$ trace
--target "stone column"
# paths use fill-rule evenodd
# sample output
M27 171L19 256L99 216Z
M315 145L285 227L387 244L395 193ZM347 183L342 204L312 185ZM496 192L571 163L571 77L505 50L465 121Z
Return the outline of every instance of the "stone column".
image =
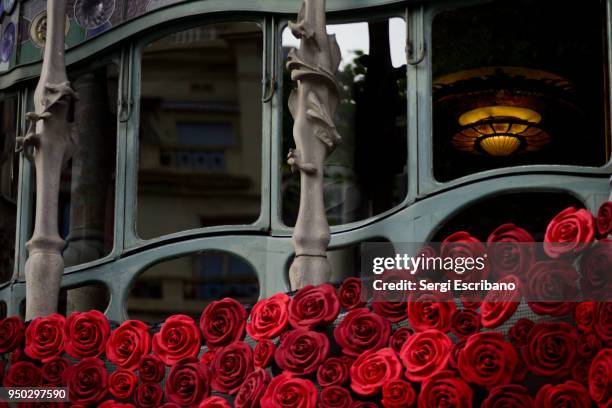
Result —
M297 88L293 90L289 98L289 108L294 120L293 134L296 148L289 151L288 162L294 171L300 171L301 190L299 210L293 237L296 256L289 270L289 275L292 289L298 289L309 284L320 284L328 281L331 275L330 263L327 258L327 248L330 238L330 231L325 212L323 192L323 164L325 159L341 140L333 121L333 115L339 102L339 85L335 77L341 58L339 47L334 36L326 33L325 0L304 0L298 15L298 22L288 24L294 35L301 40L300 48L289 53L287 66L291 72L291 79L297 82Z

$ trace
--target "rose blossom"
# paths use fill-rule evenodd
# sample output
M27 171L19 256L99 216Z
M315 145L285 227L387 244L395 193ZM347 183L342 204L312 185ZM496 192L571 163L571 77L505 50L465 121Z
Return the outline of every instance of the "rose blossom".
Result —
M457 369L458 365L458 360L460 351L465 347L467 337L461 339L456 343L452 346L449 357L448 364L451 368L456 369Z
M612 302L596 302L594 306L593 321L593 327L595 332L600 338L604 344L608 346L612 346L612 324L609 323L612 321Z
M253 370L253 358L250 346L244 341L235 342L216 351L214 358L211 365L212 386L213 390L234 395L238 390L245 379Z
M350 408L352 404L352 398L350 393L348 389L338 386L330 386L322 389L320 393L318 408Z
M231 407L226 400L218 396L214 396L206 398L202 401L198 407L199 408L231 408Z
M597 214L596 221L597 233L599 238L605 238L611 234L612 234L612 201L609 201L602 204L599 209Z
M513 346L504 340L502 333L492 332L485 332L475 334L467 338L464 348L459 352L458 365L460 376L468 382L473 383L489 388L510 383L512 379L514 371L518 363L518 356Z
M137 367L142 356L147 354L150 350L151 346L151 339L148 332L149 326L142 322L134 320L129 320L124 322L116 329L111 334L106 347L106 355L109 361L122 368L133 370Z
M192 318L188 316L179 314L171 316L165 320L159 332L154 335L152 345L153 351L165 364L170 366L185 358L196 356L200 349L200 333Z
M592 406L590 398L588 393L584 386L574 381L569 381L558 385L546 384L538 391L535 401L537 407L564 407L585 408L589 408Z
M231 298L225 298L219 301L214 301L208 304L202 313L199 324L208 349L213 349L227 345L235 341L243 340L245 335L245 330L247 313L243 305Z
M64 372L63 379L63 385L68 388L68 396L71 402L86 405L93 404L102 400L107 393L108 375L103 361L97 358L91 357L87 357L75 365L70 367Z
M575 305L573 312L573 317L577 327L579 331L586 332L590 332L593 330L594 308L594 302L581 302Z
M115 371L111 373L108 379L109 388L109 392L115 397L119 399L125 399L129 398L132 394L136 386L138 379L132 371L120 368Z
M355 277L349 277L343 281L338 291L338 298L340 303L342 307L348 311L356 308L365 306L366 302L362 301L362 283L360 279Z
M261 407L270 408L317 408L317 390L315 386L311 381L296 377L292 377L289 373L284 373L277 376L272 379L261 400Z
M399 353L403 345L410 336L414 334L414 330L410 328L406 327L400 327L393 332L389 339L389 347L395 351Z
M589 211L585 209L577 209L573 207L569 207L558 214L553 218L547 227L544 239L544 250L549 257L554 258L558 258L571 253L579 253L586 249L593 240L595 236L595 229L593 217Z
M451 325L451 316L456 309L456 305L448 295L439 292L429 291L421 291L419 292L411 292L408 301L408 315L409 321L413 329L417 331L421 331L429 329L436 329L445 332L449 332Z
M592 359L598 352L602 347L602 343L598 336L594 333L590 332L588 333L583 333L578 336L577 343L577 354L582 358L588 360Z
M246 327L247 332L251 338L255 340L268 339L272 339L276 337L285 330L288 323L288 304L290 299L286 294L280 293L267 299L258 301L254 306L250 314L250 320Z
M382 398L381 402L384 408L407 408L413 406L416 399L416 394L410 383L400 379L390 381L383 385L382 392Z
M311 285L306 286L297 291L289 304L289 322L295 328L311 328L317 326L329 324L335 320L340 311L340 304L333 286L329 284L323 284L315 287Z
M458 337L466 337L479 331L481 327L481 315L476 311L469 309L462 309L464 310L457 309L451 316L451 332Z
M511 407L534 408L534 403L526 388L520 385L510 384L512 385L502 385L494 387L490 392L487 398L482 404L482 408ZM542 405L536 405L539 407L549 407Z
M320 333L304 329L296 329L289 332L282 337L281 342L275 353L275 360L278 366L286 372L296 375L307 375L313 373L328 355L330 346L329 340L325 334Z
M142 357L139 363L138 368L140 378L142 382L159 382L164 379L165 373L165 366L163 362L157 356L153 354L149 354Z
M3 387L39 387L42 383L42 377L40 369L32 363L28 361L21 361L11 365L6 375L3 380Z
M56 357L45 362L41 368L42 376L44 380L44 384L49 385L61 385L63 372L72 364L65 358L60 357Z
M452 371L442 371L437 373L424 382L418 398L418 408L442 407L465 408L471 408L473 393L471 388L459 377Z
M259 341L256 345L254 349L253 355L254 365L255 368L267 368L271 363L275 353L276 347L272 341L264 339Z
M398 323L404 320L408 317L406 308L407 304L405 301L401 302L397 301L385 301L375 300L372 304L372 311L378 314L393 323Z
M502 278L507 275L514 275L520 277L524 276L533 262L535 249L533 244L535 240L531 234L525 230L510 223L508 224L503 224L490 234L487 240L487 251L489 260L493 274L498 278Z
M573 305L573 301L578 296L577 281L578 274L573 266L569 261L561 260L556 261L540 261L533 265L528 274L529 278L525 285L525 289L529 307L537 314L543 315L562 316L571 312Z
M65 340L64 348L67 354L75 358L80 359L87 357L98 357L104 352L110 332L110 326L106 317L100 312L96 310L92 310L84 313L78 312L73 312L66 321L65 326Z
M98 408L135 408L135 406L131 404L127 403L120 403L113 400L106 400L99 405ZM74 403L71 407L75 407Z
M519 318L514 324L508 331L508 336L511 342L517 346L523 346L527 344L529 331L535 326L534 322L526 318Z
M577 335L575 328L566 323L544 323L537 323L529 332L527 345L523 349L523 355L526 364L530 371L536 375L548 377L561 377L569 374L575 360Z
M259 403L271 379L270 375L264 369L257 369L257 370L249 374L241 385L234 400L235 408L254 408L259 407Z
M465 282L478 282L483 279L487 280L490 270L490 265L486 255L487 251L483 243L465 231L459 231L451 235L444 239L440 246L441 258L459 258L474 259L481 258L484 264L484 268L480 269L475 268L463 274L458 274L453 271L448 272L449 277L455 279L460 279Z
M428 378L435 373L445 369L447 365L452 345L450 338L444 333L435 329L431 329L421 332L419 332L408 338L400 351L399 355L406 370L405 376L412 381L420 382Z
M359 308L351 310L334 329L334 337L337 343L341 348L343 353L349 356L355 357L367 350L375 350L387 345L391 329L389 321L377 314L371 312L366 308Z
M515 312L518 307L522 297L520 290L521 284L519 278L513 275L507 274L497 282L500 283L515 284L515 290L492 290L487 293L481 305L481 316L482 325L487 328L494 328L498 327L507 321Z
M134 399L139 408L155 408L159 406L163 398L163 392L161 386L157 383L146 382L138 384L136 388Z
M201 363L195 358L186 358L178 362L172 366L165 382L165 394L168 401L181 406L195 406L210 393L211 375L207 366Z
M25 332L25 346L24 351L27 356L33 359L42 361L43 363L59 355L63 352L64 340L64 332L65 318L61 315L55 313L45 317L38 317L33 319L28 326Z
M25 328L23 321L18 317L14 316L12 317L8 317L0 320L0 354L10 353L18 347L24 338Z
M200 362L207 365L210 365L214 359L215 351L209 350L202 354L200 358Z
M321 387L325 387L335 385L344 385L348 380L350 367L352 364L353 360L345 356L341 357L331 357L324 361L319 367L317 371L317 382Z
M612 399L612 349L602 349L592 361L588 376L589 392L592 399L602 407L607 407L607 405Z
M379 407L376 403L368 401L353 401L353 402L350 408L379 408Z
M612 269L612 239L602 239L584 253L581 258L580 263L580 286L584 294L583 297L586 300L609 300L612 289L612 278L609 273Z
M385 383L400 378L402 371L402 367L395 352L389 348L383 348L378 350L369 350L360 355L350 368L351 388L357 394L363 396L372 396L379 392Z

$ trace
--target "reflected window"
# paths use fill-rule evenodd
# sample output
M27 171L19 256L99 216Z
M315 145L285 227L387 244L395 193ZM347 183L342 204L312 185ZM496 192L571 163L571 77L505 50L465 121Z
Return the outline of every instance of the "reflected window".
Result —
M209 25L188 29L153 42L143 50L142 58L141 81L137 226L139 236L148 239L181 231L215 225L252 224L260 216L261 196L261 169L262 115L261 96L263 43L261 28L255 23L238 22Z
M8 281L12 276L14 265L15 241L15 233L17 210L17 197L19 157L15 152L15 139L17 128L17 97L10 97L0 101L0 283Z
M158 322L173 314L179 313L188 314L197 320L205 307L210 301L231 297L246 305L253 305L259 298L259 285L256 273L250 264L240 257L219 251L207 251L160 262L144 271L134 282L131 289L127 307L130 318L153 322Z
M586 1L579 4L549 0L497 0L486 4L445 11L434 17L432 32L433 125L434 173L436 180L444 181L495 168L534 164L549 164L591 166L603 166L610 156L607 98L605 8L602 1Z
M406 195L407 108L406 103L406 25L401 17L344 24L327 25L328 33L335 34L342 57L337 77L341 84L341 98L334 120L343 141L327 159L324 165L324 186L326 213L331 226L362 220L385 211L401 203ZM282 218L285 225L294 227L299 207L299 174L291 172L287 163L282 164ZM282 150L283 156L294 146L293 135L293 119L287 107L290 91L295 85L291 80L289 71L285 67L283 89L283 129ZM299 41L287 27L283 33L283 48L285 59L291 49L299 46Z

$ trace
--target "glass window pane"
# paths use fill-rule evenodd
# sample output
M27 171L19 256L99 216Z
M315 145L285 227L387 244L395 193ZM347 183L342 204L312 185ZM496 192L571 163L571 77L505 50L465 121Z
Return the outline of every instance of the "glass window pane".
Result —
M335 115L335 123L343 141L327 159L324 165L324 186L327 217L331 226L362 220L385 211L401 203L406 195L406 119L406 22L400 18L392 18L326 26L328 33L336 35L342 57L337 77L341 84L341 100ZM291 172L287 163L282 164L282 220L288 226L295 225L299 203L299 174ZM290 92L295 85L291 80L289 71L285 67L283 91L283 132L282 149L283 157L294 146L293 135L293 118L286 107ZM300 44L287 27L282 34L284 56Z
M12 276L14 264L15 242L15 233L17 209L18 165L19 157L15 152L15 139L17 128L17 97L12 97L0 101L0 283L8 281Z
M262 31L256 23L237 22L201 26L176 33L151 43L143 50L141 82L137 229L140 237L147 239L181 231L215 225L252 224L260 216L261 196L261 111L262 56L263 52Z
M532 164L548 164L602 166L609 160L609 128L606 122L607 101L605 9L601 1L589 1L574 3L549 0L497 0L486 4L445 11L435 16L432 31L433 123L434 173L437 180L446 181L489 169Z

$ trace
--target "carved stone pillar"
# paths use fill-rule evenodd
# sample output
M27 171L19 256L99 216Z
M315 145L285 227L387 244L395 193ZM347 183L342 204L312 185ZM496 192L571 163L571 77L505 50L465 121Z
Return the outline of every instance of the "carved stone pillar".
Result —
M327 248L330 238L330 232L325 212L323 190L323 164L325 159L341 140L332 119L339 101L339 85L335 77L341 58L339 47L334 36L326 33L325 0L304 0L298 15L298 22L288 24L294 35L301 40L300 48L289 53L287 66L291 71L291 79L297 82L297 88L293 90L289 98L289 108L294 120L293 134L296 148L289 151L288 162L294 171L299 169L301 183L299 211L293 236L296 256L289 270L289 275L292 289L298 289L309 284L320 284L328 281L331 274L330 264L327 258Z
M26 118L29 124L26 136L19 140L26 156L32 160L36 169L36 205L33 237L26 245L29 253L25 268L26 288L26 320L48 315L57 310L59 291L64 268L62 250L65 244L58 232L58 201L61 169L70 157L73 144L71 137L70 127L74 114L74 104L75 94L67 80L65 68L64 47L65 16L66 0L47 0L47 33L41 75L34 94L34 102L35 112L26 113Z

